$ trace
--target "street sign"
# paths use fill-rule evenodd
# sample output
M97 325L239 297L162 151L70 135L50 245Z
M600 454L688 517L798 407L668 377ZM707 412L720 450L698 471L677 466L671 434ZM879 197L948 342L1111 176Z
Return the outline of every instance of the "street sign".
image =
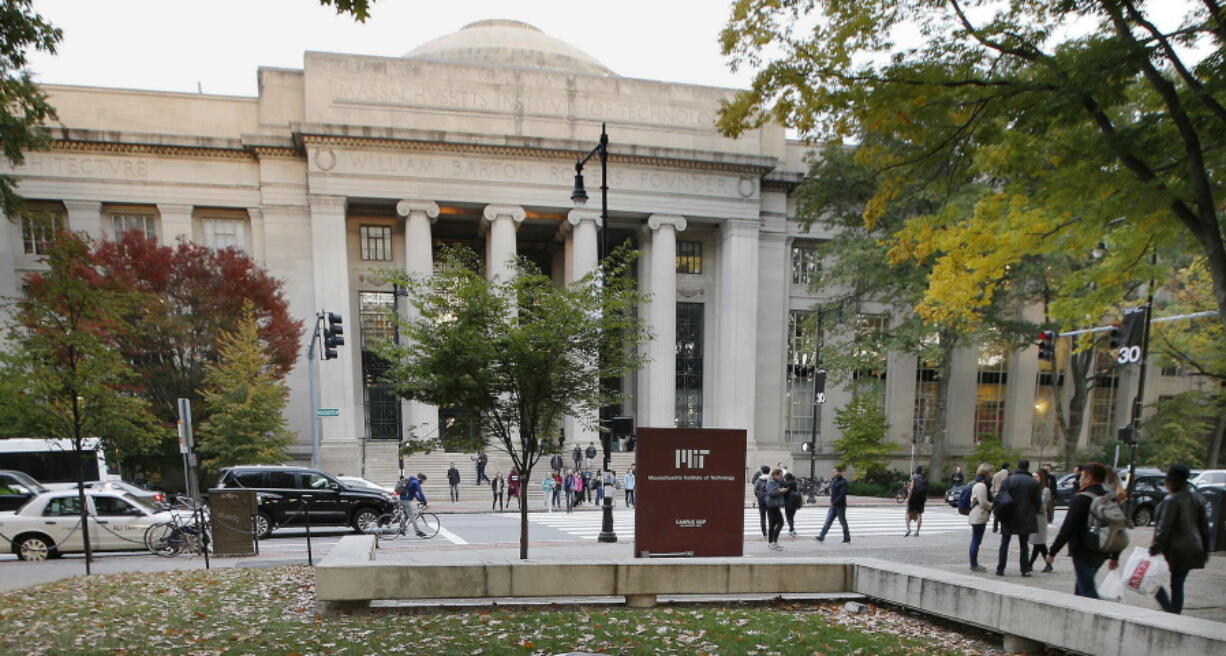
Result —
M316 410L317 417L339 417L339 409L335 408L320 408Z

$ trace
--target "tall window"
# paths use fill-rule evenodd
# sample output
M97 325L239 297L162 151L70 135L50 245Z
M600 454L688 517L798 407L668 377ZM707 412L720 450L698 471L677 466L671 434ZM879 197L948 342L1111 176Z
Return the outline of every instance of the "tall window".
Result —
M22 214L21 219L22 236L25 253L33 255L45 255L51 243L57 234L63 229L64 222L62 213L52 211L31 210Z
M979 354L977 390L974 425L974 438L976 442L988 437L1004 438L1004 425L1008 359L1006 347L993 345L982 347Z
M789 440L796 442L807 442L812 434L814 415L814 377L817 340L815 335L816 327L812 322L812 312L793 311L789 313L788 336L788 358L786 388L787 428Z
M702 274L702 243L697 241L677 241L676 272L684 274Z
M156 230L156 221L154 216L142 214L118 214L112 216L112 233L115 239L119 239L124 233L133 230L140 231L147 239L155 239L157 235Z
M364 225L360 227L361 259L367 261L392 261L391 227L386 226L378 226Z
M1059 398L1058 391L1063 383L1063 375L1056 371L1051 361L1040 360L1037 376L1031 442L1032 446L1048 447L1055 446L1058 442L1059 432L1055 405Z
M227 248L232 248L243 252L245 244L244 226L242 221L235 219L227 219L207 218L202 220L205 247L215 250L221 250Z
M864 394L872 394L877 396L878 402L884 404L885 381L887 372L887 354L883 342L888 326L888 316L879 314L861 314L857 317L852 347L860 366L853 374L852 395L857 396Z
M808 286L820 276L821 270L821 264L816 248L809 246L797 246L793 245L791 255L791 275L793 284Z
M1091 444L1100 444L1115 438L1116 423L1115 414L1117 398L1118 378L1116 364L1109 351L1100 350L1096 353L1095 364L1095 375L1096 381L1091 391L1089 439Z
M389 385L381 379L391 365L372 350L376 342L395 339L395 326L388 315L395 307L395 295L389 292L359 292L359 308L363 382L367 435L373 439L399 439L400 429L399 401Z
M700 303L677 303L676 316L676 388L675 419L677 428L701 428L703 408L703 317L704 305Z

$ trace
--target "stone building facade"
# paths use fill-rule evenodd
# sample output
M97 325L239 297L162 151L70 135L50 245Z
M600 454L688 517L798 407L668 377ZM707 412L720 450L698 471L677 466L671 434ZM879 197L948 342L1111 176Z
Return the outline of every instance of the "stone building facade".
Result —
M394 446L405 425L451 426L447 410L397 401L372 381L380 364L363 349L371 339L391 336L381 311L400 303L393 290L372 280L373 271L391 267L429 273L435 245L459 242L484 253L492 276L512 252L527 256L563 285L596 265L599 211L570 204L574 161L594 145L605 122L611 141L609 169L610 240L632 240L640 250L639 284L652 298L643 310L658 338L647 346L652 362L624 382L627 400L622 409L642 426L695 426L748 429L752 463L799 462L812 429L812 340L799 321L818 301L806 284L820 267L810 248L829 234L799 231L791 192L804 174L805 147L772 126L729 140L712 128L719 106L734 90L620 77L576 48L515 21L482 21L393 58L306 52L301 69L259 68L259 95L254 98L47 85L60 119L51 151L32 153L14 173L32 206L54 212L69 227L103 240L129 229L142 229L169 244L182 237L214 247L239 247L283 281L293 315L309 320L324 309L344 315L347 339L338 359L320 363L320 406L340 413L320 419L322 466L332 471L371 472L384 479L394 466ZM978 434L999 434L1015 449L1051 452L1036 349L995 354L968 347L955 359L948 444L955 456L970 450ZM882 388L898 465L906 464L914 437L923 454L934 383L912 356L888 354ZM38 228L14 217L0 225L0 295L19 295L23 274L40 268ZM311 459L306 334L302 360L290 375L289 421L300 437L292 452L297 459ZM1114 431L1126 382L1091 400L1086 436ZM848 401L847 389L831 388L820 419L819 474L835 463L833 409ZM1167 394L1186 384L1155 369L1150 389ZM865 302L862 321L871 326L886 309ZM570 425L568 441L595 439Z

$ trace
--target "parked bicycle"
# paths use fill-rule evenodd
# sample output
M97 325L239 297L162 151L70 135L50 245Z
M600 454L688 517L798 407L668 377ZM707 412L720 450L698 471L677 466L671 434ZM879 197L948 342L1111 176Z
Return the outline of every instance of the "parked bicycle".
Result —
M210 547L211 539L207 507L192 508L193 514L187 517L174 513L170 521L152 525L144 533L144 545L150 552L162 557L174 557L182 553L201 554Z
M802 477L798 479L799 485L799 490L803 496L827 496L830 494L831 484L829 480L818 477L816 478Z
M366 532L375 534L379 541L392 541L399 537L408 535L410 528L413 524L402 504L397 504L393 512L382 515L376 524L368 528ZM418 507L416 514L418 533L419 537L426 539L434 538L441 530L441 523L437 515L431 512L425 512L423 507Z

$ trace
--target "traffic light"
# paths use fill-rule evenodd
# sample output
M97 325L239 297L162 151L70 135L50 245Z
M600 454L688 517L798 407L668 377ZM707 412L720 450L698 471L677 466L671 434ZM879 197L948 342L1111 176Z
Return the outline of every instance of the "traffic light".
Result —
M819 369L815 372L814 381L815 404L823 404L825 401L824 391L827 377L827 371L824 369Z
M343 320L341 315L336 313L325 313L326 325L323 330L323 360L336 359L338 355L334 347L343 346L345 343L343 336Z
M1117 351L1124 346L1124 334L1121 329L1120 324L1117 323L1112 325L1109 334L1110 341L1109 344L1109 350L1113 351Z
M1039 335L1039 348L1038 357L1040 360L1051 361L1055 361L1055 340L1057 336L1056 331L1050 330L1044 330Z
M1120 329L1122 340L1122 346L1131 347L1141 347L1144 340L1144 335L1147 312L1147 306L1141 306L1126 309L1124 312L1122 325Z

